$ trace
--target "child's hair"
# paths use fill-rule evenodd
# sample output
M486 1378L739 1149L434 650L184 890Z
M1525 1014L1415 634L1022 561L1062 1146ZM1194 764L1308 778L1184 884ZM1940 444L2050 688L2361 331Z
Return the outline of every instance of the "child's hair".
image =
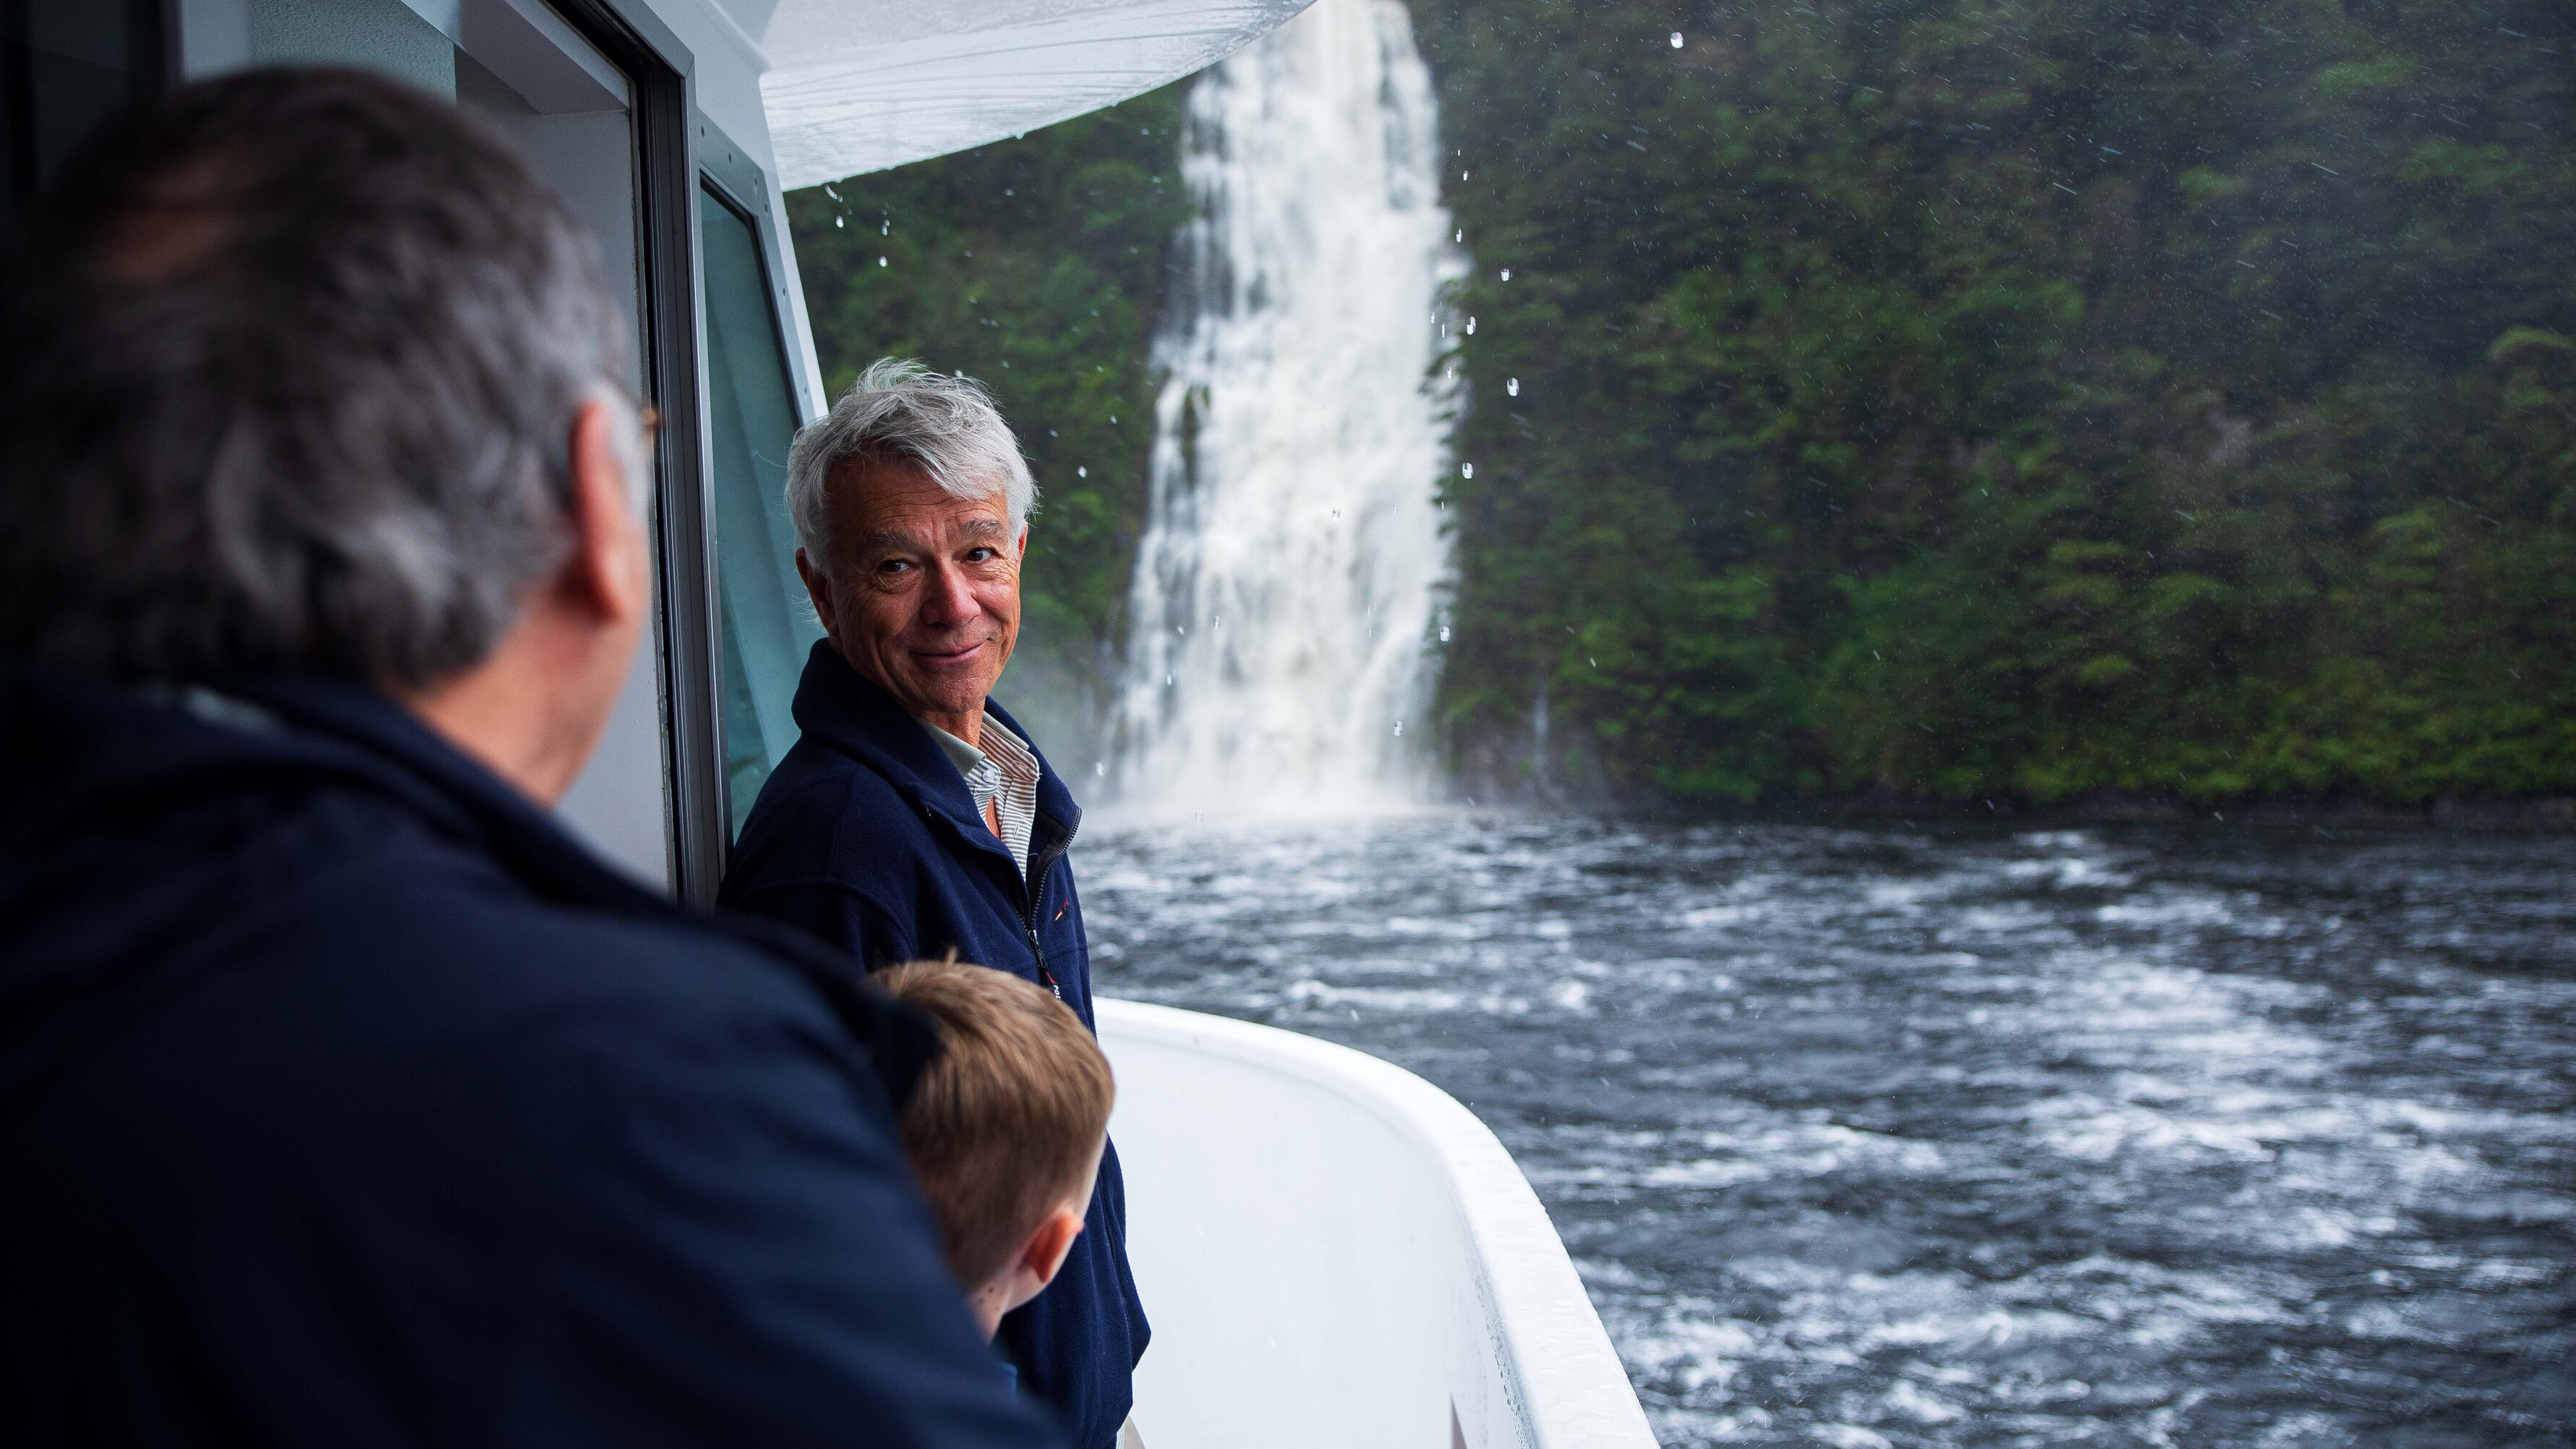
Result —
M1105 1136L1115 1093L1111 1070L1092 1035L1070 1008L1047 991L1001 970L951 961L913 962L876 973L872 983L933 1019L944 1049L917 1082L900 1123L905 1148L937 1219L951 1270L970 1291L999 1274L1048 1214L1081 1189Z

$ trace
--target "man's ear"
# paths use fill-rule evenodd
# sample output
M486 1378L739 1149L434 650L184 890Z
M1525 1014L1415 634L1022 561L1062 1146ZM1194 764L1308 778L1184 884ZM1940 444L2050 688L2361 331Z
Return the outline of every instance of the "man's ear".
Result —
M1024 523L1020 527L1015 546L1016 557L1024 560L1029 537L1028 524Z
M577 602L595 613L602 623L622 624L641 619L650 607L650 581L644 530L633 501L643 492L644 478L631 476L645 468L635 417L604 399L595 397L577 408L569 437L570 515L574 547L560 577Z
M800 578L806 588L819 622L836 649L838 645L836 613L829 579L809 561L806 550L800 546L796 551L794 561Z
M1060 1207L1040 1224L1023 1249L1021 1263L1041 1288L1052 1282L1085 1226L1083 1216L1078 1212Z

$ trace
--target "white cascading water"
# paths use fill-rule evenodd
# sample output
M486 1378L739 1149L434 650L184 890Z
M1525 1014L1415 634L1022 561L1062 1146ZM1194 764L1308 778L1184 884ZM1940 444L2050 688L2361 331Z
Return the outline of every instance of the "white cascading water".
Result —
M1435 96L1400 0L1322 0L1304 15L1206 75L1188 97L1181 167L1202 214L1182 237L1181 286L1153 354L1169 377L1158 400L1148 519L1131 594L1130 637L1116 720L1120 794L1145 808L1267 814L1359 811L1421 799L1428 786L1423 725L1438 662L1433 635L1451 569L1436 489L1453 465L1447 438L1456 396L1445 288L1468 268L1441 202Z

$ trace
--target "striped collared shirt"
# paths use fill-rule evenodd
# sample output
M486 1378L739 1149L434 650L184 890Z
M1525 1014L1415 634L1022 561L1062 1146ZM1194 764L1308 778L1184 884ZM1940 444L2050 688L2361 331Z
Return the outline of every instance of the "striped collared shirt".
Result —
M982 749L936 726L922 722L963 777L973 797L979 816L997 817L1000 822L999 838L1009 851L1025 881L1027 874L1041 764L1029 745L988 713L981 722Z

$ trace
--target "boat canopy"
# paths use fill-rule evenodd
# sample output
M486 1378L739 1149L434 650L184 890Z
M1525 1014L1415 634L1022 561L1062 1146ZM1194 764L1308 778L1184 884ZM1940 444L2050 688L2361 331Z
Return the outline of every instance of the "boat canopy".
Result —
M1105 107L1187 75L1222 59L1301 12L1309 0L805 0L720 0L721 7L765 63L760 85L782 186L793 189L966 149Z

